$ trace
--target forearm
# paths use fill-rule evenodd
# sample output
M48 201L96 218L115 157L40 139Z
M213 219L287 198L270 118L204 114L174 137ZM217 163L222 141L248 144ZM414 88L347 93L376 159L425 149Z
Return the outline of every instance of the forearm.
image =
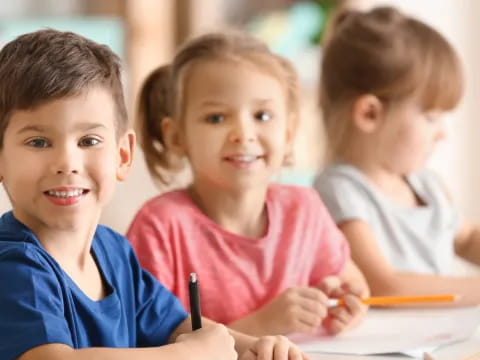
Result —
M466 235L465 233L466 238L463 245L458 245L458 241L456 241L455 252L456 250L457 255L470 262L475 264L480 265L480 228L476 227L471 227L470 231Z
M141 348L133 348L129 349L123 348L96 348L74 349L66 345L60 344L49 344L40 346L30 350L23 354L18 360L42 360L46 359L53 360L89 360L93 359L100 360L129 360L133 359L140 360L160 360L158 359L179 360L193 358L196 354L184 344L180 343L166 345L161 347Z
M480 304L480 293L478 290L480 287L480 277L460 277L442 276L426 274L410 273L397 272L380 278L370 280L372 295L377 296L402 295L409 295L450 293L461 296L458 300L453 303L444 303L432 304L432 306L436 305L447 306L472 305Z
M251 336L258 336L273 335L271 334L267 334L264 329L259 322L257 318L257 313L252 313L229 324L228 323L228 327L233 330L247 334Z

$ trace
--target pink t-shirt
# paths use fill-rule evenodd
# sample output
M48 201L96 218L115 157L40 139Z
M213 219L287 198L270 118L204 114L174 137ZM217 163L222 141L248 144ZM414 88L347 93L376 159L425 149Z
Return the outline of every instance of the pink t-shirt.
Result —
M245 316L262 306L289 287L318 284L325 276L338 274L349 257L349 246L336 226L316 192L310 188L296 186L272 184L268 189L266 203L268 218L268 230L263 238L248 238L226 231L201 212L185 191L174 191L155 197L144 205L136 216L128 231L127 236L135 249L142 265L156 277L179 298L185 307L189 308L188 286L189 274L196 271L199 281L202 315L213 320L226 324Z

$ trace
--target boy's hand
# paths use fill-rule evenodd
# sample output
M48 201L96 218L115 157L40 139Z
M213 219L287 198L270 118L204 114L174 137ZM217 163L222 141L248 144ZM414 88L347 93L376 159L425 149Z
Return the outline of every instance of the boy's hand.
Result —
M307 360L308 358L298 347L289 341L286 337L278 335L279 336L264 336L254 343L252 347L243 354L240 358L240 360Z
M339 277L333 276L329 277L326 277L318 287L330 298L342 298L345 303L343 306L333 307L328 309L328 316L323 323L324 328L329 334L334 335L339 333L357 324L365 314L368 307L361 303L360 298L368 294L368 289L362 287L352 283L342 281Z
M209 360L213 359L218 360L237 360L237 353L234 347L234 339L224 325L215 323L211 323L206 326L196 331L179 335L175 340L176 343L185 343L191 351L192 355L191 358Z
M328 298L319 288L313 287L294 287L286 290L281 294L266 305L250 316L257 318L255 321L259 334L285 334L297 332L310 333L317 331L320 326L327 315L327 304Z

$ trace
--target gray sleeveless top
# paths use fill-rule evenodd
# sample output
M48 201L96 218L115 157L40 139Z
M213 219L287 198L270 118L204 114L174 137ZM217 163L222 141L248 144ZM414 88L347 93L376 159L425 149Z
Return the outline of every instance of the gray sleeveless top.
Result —
M448 198L442 185L433 172L426 170L410 175L408 181L412 189L426 205L417 207L410 207L398 204L374 188L373 184L356 168L347 164L337 164L326 168L316 179L314 185L337 224L350 220L361 220L369 224L382 252L391 265L398 271L415 272L446 275L451 273L454 251L454 239L459 230L460 224L460 217Z

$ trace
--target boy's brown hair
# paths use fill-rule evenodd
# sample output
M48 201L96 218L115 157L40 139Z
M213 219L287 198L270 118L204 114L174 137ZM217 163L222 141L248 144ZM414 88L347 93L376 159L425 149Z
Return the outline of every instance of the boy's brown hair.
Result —
M12 113L17 110L27 110L32 109L48 101L78 94L92 86L101 85L111 92L117 112L117 122L116 129L118 135L127 129L127 115L121 79L121 69L119 57L106 46L98 44L72 32L62 32L50 29L46 29L22 35L5 45L0 52L0 151L3 146L3 137Z
M367 94L375 95L387 109L391 106L413 98L424 111L440 110L445 111L451 110L460 100L463 89L463 76L460 62L454 49L444 37L430 26L391 7L379 7L363 13L346 9L341 10L333 20L332 29L323 54L320 87L320 102L327 134L331 161L338 159L347 148L352 127L349 115L353 103L359 96Z

